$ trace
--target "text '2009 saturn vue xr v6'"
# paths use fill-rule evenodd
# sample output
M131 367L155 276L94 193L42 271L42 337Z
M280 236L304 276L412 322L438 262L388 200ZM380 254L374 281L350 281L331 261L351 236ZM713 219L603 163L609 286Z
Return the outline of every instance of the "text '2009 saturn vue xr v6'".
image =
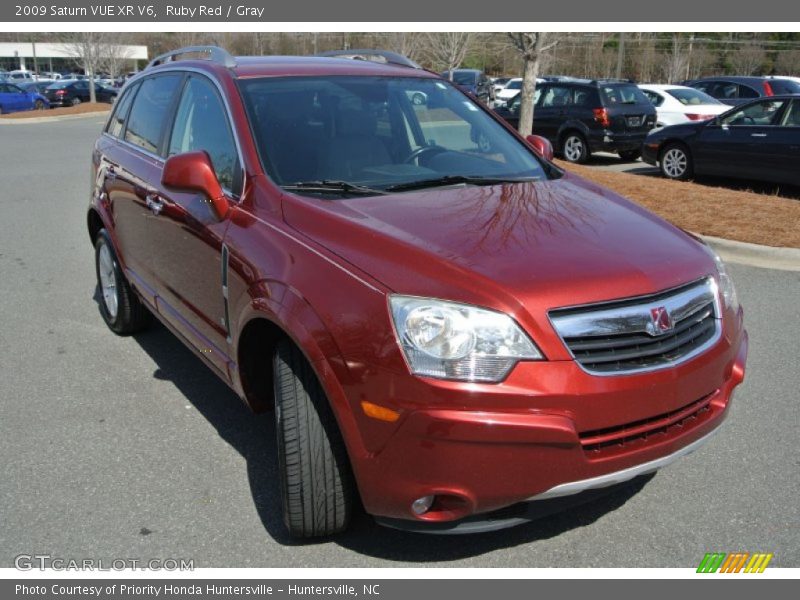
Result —
M344 531L357 506L388 526L423 531L475 531L506 526L531 517L544 499L582 496L656 470L700 447L720 426L745 369L747 338L734 286L720 259L701 241L609 191L552 165L552 146L541 137L522 138L492 112L446 80L397 55L382 51L349 51L349 57L233 57L215 47L186 48L160 57L127 83L93 152L94 183L87 224L95 250L101 314L118 335L139 332L155 314L256 412L274 409L284 519L291 534L302 538ZM415 93L424 93L426 103L412 102ZM361 52L371 60L351 60Z

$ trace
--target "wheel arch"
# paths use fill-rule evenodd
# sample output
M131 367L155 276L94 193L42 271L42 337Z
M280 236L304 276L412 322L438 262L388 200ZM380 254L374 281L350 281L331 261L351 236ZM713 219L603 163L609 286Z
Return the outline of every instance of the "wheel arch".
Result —
M351 377L346 363L327 328L308 302L293 289L275 282L254 284L244 295L250 299L240 312L238 332L235 342L235 352L237 367L234 374L236 387L249 407L257 414L274 408L273 373L272 355L280 340L288 340L296 346L307 360L324 391L332 409L355 468L354 456L364 456L367 452L350 404L341 385Z

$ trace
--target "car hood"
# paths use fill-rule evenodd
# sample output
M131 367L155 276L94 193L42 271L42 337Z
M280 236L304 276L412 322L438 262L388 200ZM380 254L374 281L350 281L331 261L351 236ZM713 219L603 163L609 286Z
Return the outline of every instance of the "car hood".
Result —
M487 306L515 314L522 309L539 318L549 309L652 293L681 285L713 272L714 262L698 240L610 191L570 174L556 180L488 186L454 186L382 196L320 201L288 195L284 197L284 217L289 225L398 293L441 298Z

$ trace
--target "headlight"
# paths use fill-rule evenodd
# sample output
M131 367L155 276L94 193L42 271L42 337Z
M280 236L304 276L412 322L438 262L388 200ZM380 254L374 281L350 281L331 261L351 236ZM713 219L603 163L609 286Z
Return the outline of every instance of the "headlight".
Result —
M708 250L715 262L718 275L718 282L719 290L721 294L726 308L737 310L739 305L736 290L732 279L727 270L724 262L711 248L707 246Z
M541 353L513 319L502 313L467 305L432 299L392 295L390 299L390 305L398 338L411 369L415 374L439 378L467 381L497 382L502 380L519 360L538 360L543 358Z

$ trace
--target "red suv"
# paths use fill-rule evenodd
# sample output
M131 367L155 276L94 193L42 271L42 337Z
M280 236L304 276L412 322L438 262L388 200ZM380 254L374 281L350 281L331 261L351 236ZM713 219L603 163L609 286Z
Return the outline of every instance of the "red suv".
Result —
M720 259L699 240L611 192L551 164L552 148L541 138L523 139L482 105L445 80L396 55L380 51L370 60L310 57L234 58L218 48L188 48L159 57L127 84L93 151L94 183L88 217L105 322L118 335L138 332L154 314L256 411L274 409L285 521L292 535L310 537L342 531L359 503L383 524L406 529L472 531L518 523L539 500L595 490L653 471L703 445L723 421L735 387L743 380L748 340L734 286ZM411 101L421 91L426 103Z

